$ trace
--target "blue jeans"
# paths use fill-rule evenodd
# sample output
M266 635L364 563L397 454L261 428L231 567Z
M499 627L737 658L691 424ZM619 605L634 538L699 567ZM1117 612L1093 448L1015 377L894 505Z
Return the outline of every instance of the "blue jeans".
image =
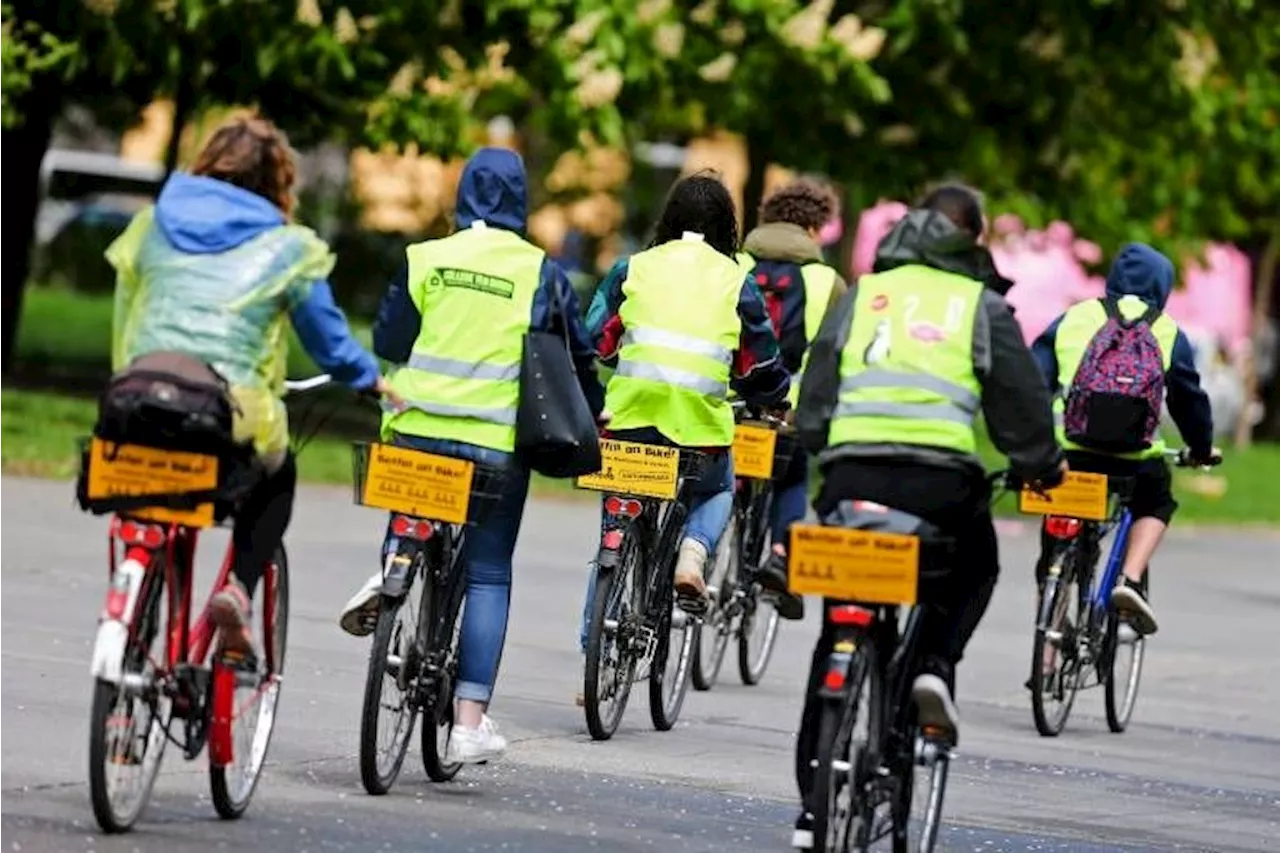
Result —
M516 463L511 454L466 443L396 434L394 443L446 456L468 459L488 465L510 468L502 498L479 526L467 528L464 555L467 585L459 644L459 675L454 696L459 699L488 703L491 698L505 641L509 611L513 556L529 485L529 471ZM388 533L384 549L395 548L395 537Z
M771 537L773 543L789 547L789 529L791 525L804 519L807 507L808 457L802 448L797 447L787 469L774 485L774 498L771 510Z
M691 500L683 538L695 540L705 547L709 555L713 553L727 526L732 509L734 484L734 475L731 452L713 454L701 476L690 488ZM596 583L596 568L591 564L580 629L580 650L585 653Z

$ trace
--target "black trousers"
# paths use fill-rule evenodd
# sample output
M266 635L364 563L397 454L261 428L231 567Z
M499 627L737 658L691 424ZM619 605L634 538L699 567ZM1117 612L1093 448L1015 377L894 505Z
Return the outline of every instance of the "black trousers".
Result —
M290 451L280 469L262 478L237 509L233 529L234 562L233 575L252 596L266 566L280 546L291 517L296 488L297 472L294 454Z
M920 586L919 599L923 609L918 647L923 670L942 676L954 689L954 670L990 602L998 576L998 548L990 507L990 492L981 471L965 471L887 460L867 460L840 460L827 467L815 508L821 517L844 499L861 498L915 514L934 524L957 542L949 573ZM821 706L816 696L833 643L833 633L823 608L823 627L813 652L797 745L795 770L798 788L806 811L812 811L808 800L812 787L811 761L815 755Z

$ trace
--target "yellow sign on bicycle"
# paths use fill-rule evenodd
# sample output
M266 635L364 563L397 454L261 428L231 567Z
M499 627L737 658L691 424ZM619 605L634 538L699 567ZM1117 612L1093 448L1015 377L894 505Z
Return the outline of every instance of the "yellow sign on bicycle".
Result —
M678 448L623 441L600 440L602 467L598 473L577 477L576 484L579 488L616 494L670 500L676 496L679 473L680 452Z
M214 456L128 444L116 444L94 437L91 442L88 466L87 495L90 500L105 500L113 497L145 495L179 495L216 489L218 485L219 460ZM129 516L161 523L174 523L196 528L213 526L214 520L214 507L212 503L203 503L190 510L149 507L127 511Z
M1024 487L1019 496L1019 509L1023 514L1054 515L1094 521L1105 521L1108 515L1108 481L1105 475L1086 472L1069 471L1062 484L1042 495Z
M789 588L793 593L815 595L842 600L895 605L910 605L916 602L918 594L920 540L915 536L831 527L795 524L790 530Z
M460 524L466 523L475 466L473 462L390 445L371 443L368 447L368 455L361 492L361 505L445 523Z
M734 471L737 476L756 479L772 479L777 436L776 431L770 427L746 423L740 423L735 426L734 438L732 448Z

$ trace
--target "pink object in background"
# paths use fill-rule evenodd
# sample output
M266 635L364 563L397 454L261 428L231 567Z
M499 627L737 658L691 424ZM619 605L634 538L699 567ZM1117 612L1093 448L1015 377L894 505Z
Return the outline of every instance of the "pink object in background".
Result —
M1252 268L1248 257L1233 245L1211 244L1205 248L1204 265L1192 261L1183 267L1182 288L1174 291L1167 306L1168 313L1189 331L1212 335L1223 345L1233 352L1247 345L1250 337Z
M856 276L870 272L874 261L876 248L885 235L889 233L893 226L908 210L907 206L899 202L882 202L876 206L863 211L859 219L859 223L852 255L852 272Z
M840 216L836 215L822 227L819 233L817 240L820 246L825 247L835 244L840 240L843 234L843 223Z

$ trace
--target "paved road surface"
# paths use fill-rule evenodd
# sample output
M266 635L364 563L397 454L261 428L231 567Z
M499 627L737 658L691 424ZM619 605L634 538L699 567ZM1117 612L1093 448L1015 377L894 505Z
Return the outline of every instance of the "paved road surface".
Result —
M355 754L367 644L345 637L334 624L335 611L373 566L381 522L376 512L350 506L343 490L304 490L290 537L293 577L289 678L268 772L246 819L219 823L209 802L203 758L188 765L170 751L151 806L135 833L114 839L97 833L85 786L89 646L104 588L104 522L74 512L69 485L3 479L2 623L3 846L6 851L201 851L223 849L286 851L760 851L785 849L793 817L791 755L802 681L816 621L786 627L763 685L744 689L732 676L710 694L690 694L680 723L669 733L652 732L639 689L620 733L610 743L592 744L572 698L580 683L576 625L595 521L589 504L535 500L527 514L517 564L514 611L495 715L514 742L506 763L466 771L457 784L431 786L413 756L392 795L371 799L360 789ZM1107 733L1098 692L1081 694L1069 731L1056 741L1036 737L1023 688L1030 638L1032 537L1005 537L1005 577L961 675L962 745L948 793L943 848L952 851L1280 851L1280 674L1276 644L1280 636L1280 539L1254 535L1175 536L1161 561L1153 595L1164 626L1151 651L1134 725L1123 737ZM214 555L210 547L200 570L209 578Z

